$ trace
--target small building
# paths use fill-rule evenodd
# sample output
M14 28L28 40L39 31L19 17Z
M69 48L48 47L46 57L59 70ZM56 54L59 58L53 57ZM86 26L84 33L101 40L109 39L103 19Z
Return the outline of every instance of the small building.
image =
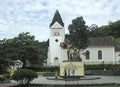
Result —
M10 65L10 69L16 70L22 68L23 64L20 60L16 60L12 63L14 63L14 65Z

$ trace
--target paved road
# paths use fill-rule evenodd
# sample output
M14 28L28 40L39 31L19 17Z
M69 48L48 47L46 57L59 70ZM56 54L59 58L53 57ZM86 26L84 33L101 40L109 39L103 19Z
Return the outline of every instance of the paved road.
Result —
M52 84L50 85L54 84L57 85L58 83L58 85L73 84L89 85L90 85L93 84L91 85L96 84L120 84L120 76L86 76L77 81L71 81L57 80L50 80L46 79L46 77L39 76L39 77L35 79L30 83L35 84ZM97 78L100 77L100 79L90 79L93 78ZM51 78L55 78L53 77L48 77Z

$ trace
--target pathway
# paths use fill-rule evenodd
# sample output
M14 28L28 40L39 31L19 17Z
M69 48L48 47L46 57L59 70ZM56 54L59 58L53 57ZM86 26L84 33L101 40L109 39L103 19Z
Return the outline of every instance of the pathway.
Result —
M35 84L49 84L54 85L52 84L59 85L74 84L87 85L91 85L98 84L96 85L101 84L119 84L120 86L120 76L84 76L86 77L79 79L81 80L75 81L71 81L57 80L50 80L46 79L46 77L39 76L39 77L35 79L30 83ZM91 78L98 78L96 77L100 77L100 79L88 79ZM53 77L48 77L51 78L55 78Z

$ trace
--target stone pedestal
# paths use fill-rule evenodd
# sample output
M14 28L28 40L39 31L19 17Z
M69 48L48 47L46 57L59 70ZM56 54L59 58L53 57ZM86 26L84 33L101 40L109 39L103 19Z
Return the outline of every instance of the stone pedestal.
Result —
M61 63L60 66L60 76L84 76L84 63L83 62L75 61L65 61Z

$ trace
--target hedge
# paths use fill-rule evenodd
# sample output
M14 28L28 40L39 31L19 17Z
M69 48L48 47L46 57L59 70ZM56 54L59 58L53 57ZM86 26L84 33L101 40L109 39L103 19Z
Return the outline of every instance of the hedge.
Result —
M60 69L60 67L58 66L51 67L45 66L41 67L25 67L26 69L30 69L36 72L53 72L61 70Z
M4 76L0 76L0 82L4 82L6 79L6 77Z
M105 68L111 70L114 68L120 68L120 64L114 64L116 65L110 64L103 64L105 65L101 64L98 64L94 65L86 65L84 66L86 71L88 69L92 70L97 69L95 70L100 69L104 69Z

